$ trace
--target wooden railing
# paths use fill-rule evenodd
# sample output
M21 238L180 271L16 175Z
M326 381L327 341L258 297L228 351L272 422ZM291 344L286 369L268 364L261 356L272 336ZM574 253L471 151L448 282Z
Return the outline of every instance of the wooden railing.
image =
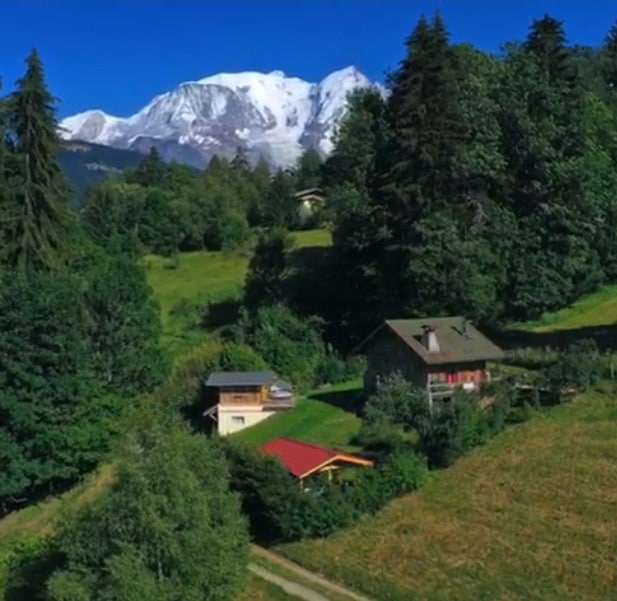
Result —
M290 396L292 397L281 398L268 395L263 403L264 408L269 409L289 409L294 408L296 404L296 400L295 395Z

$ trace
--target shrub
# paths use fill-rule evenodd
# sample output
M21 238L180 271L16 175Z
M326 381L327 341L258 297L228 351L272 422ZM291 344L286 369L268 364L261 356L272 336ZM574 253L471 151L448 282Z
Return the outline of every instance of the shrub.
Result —
M429 419L423 422L418 429L420 450L425 453L431 467L448 467L467 450L478 444L482 444L487 439L489 434L487 422L482 410L478 405L478 400L477 396L461 391L457 391L449 401L434 404L432 414Z
M261 371L268 370L269 366L259 354L251 347L245 344L228 343L224 345L218 356L218 362L217 369L224 371Z
M485 388L484 393L487 397L493 397L494 399L490 406L486 410L486 419L490 433L494 435L502 431L505 427L506 423L512 420L512 411L515 406L516 392L514 388L506 383L497 382L489 385Z
M343 382L361 377L366 369L366 360L362 357L354 357L344 360L339 357L329 344L327 351L317 366L315 373L315 385L334 384Z
M219 341L209 341L194 349L173 367L171 375L166 383L157 393L157 398L163 400L171 396L177 396L182 398L185 405L191 405L201 401L202 381L205 374L216 369L223 346Z
M413 453L408 452L404 453L399 452L388 459L386 463L378 469L378 473L382 486L387 491L388 499L393 499L397 497L421 488L428 476L428 471L426 460Z
M233 441L225 441L224 447L230 464L231 482L232 489L239 493L244 511L249 518L252 535L259 541L266 544L297 540L304 538L328 536L337 530L351 524L364 514L374 513L395 497L419 488L425 480L427 471L426 462L410 452L402 452L391 457L378 468L362 470L353 481L340 485L331 483L324 477L317 476L311 479L308 491L300 491L296 481L279 461L271 457L265 456L244 444Z
M545 348L523 347L510 350L506 353L504 363L521 367L528 369L539 369L546 368L555 363L559 357L559 351L549 347Z
M84 599L208 599L214 601L224 601L235 597L241 588L249 550L247 528L236 496L230 492L227 467L218 447L205 437L193 435L177 424L170 427L143 426L128 439L118 468L117 478L108 491L64 520L57 535L57 544L63 559L62 565L47 582L47 599L53 601Z
M367 422L388 422L400 425L405 431L418 430L429 417L429 405L427 392L423 389L412 385L398 374L393 374L385 379L384 383L376 393L370 397L365 407L364 414Z
M393 423L387 418L378 419L375 417L372 419L367 419L363 420L361 428L355 438L354 442L361 446L362 448L383 458L401 451L408 445L406 437L401 427Z
M249 325L250 332L248 338L251 345L274 370L282 377L289 379L295 386L306 389L313 384L316 370L325 353L317 319L305 319L298 317L286 307L278 305L259 309Z
M4 552L0 551L0 598L15 601L33 601L41 598L45 583L51 572L60 564L60 558L51 539L43 536L25 536Z
M302 537L301 534L306 527L300 516L303 499L296 482L279 461L271 457L262 454L247 445L231 440L225 440L223 447L230 466L230 485L232 490L239 493L243 511L248 516L251 533L260 542L270 544Z
M544 371L545 379L553 394L560 395L562 389L572 387L576 389L583 390L594 384L604 375L605 367L594 340L583 340L570 346L565 353L560 354L556 362Z

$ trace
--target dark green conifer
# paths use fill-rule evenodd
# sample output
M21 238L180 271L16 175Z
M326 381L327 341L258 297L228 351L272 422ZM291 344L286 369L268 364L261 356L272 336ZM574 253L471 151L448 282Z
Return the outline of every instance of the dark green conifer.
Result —
M133 183L145 186L164 186L167 182L169 169L156 148L152 146L149 153L140 163L135 169L130 171L126 174L125 178L128 183Z
M64 247L68 242L70 187L58 161L59 140L57 132L58 127L55 115L54 99L47 87L42 63L37 51L33 50L26 61L27 69L25 75L17 83L17 89L8 99L8 112L12 155L11 175L15 184L14 206L15 210L4 236L6 242L1 250L3 263L10 266L17 266L23 270L53 267L61 261Z

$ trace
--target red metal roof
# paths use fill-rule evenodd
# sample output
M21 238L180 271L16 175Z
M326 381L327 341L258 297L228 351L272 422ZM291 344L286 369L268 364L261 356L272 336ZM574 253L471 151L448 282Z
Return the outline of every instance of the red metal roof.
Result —
M293 475L299 478L318 467L339 454L338 452L333 450L308 443L284 438L278 438L264 445L261 449L266 454L279 457L285 466L291 471Z

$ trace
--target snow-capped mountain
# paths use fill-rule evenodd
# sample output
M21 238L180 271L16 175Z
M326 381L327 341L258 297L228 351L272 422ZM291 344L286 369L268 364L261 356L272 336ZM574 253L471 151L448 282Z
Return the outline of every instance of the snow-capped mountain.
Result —
M252 158L263 156L274 166L291 167L306 148L313 147L325 156L333 149L332 137L346 110L348 93L358 88L375 87L383 93L381 85L372 83L353 66L331 73L318 85L275 71L267 74L258 72L224 73L180 85L174 90L158 96L136 114L127 118L113 117L99 110L88 111L64 119L60 124L62 138L69 140L79 140L119 148L146 152L154 145L165 159L203 167L214 154L232 157L238 146L243 146Z

